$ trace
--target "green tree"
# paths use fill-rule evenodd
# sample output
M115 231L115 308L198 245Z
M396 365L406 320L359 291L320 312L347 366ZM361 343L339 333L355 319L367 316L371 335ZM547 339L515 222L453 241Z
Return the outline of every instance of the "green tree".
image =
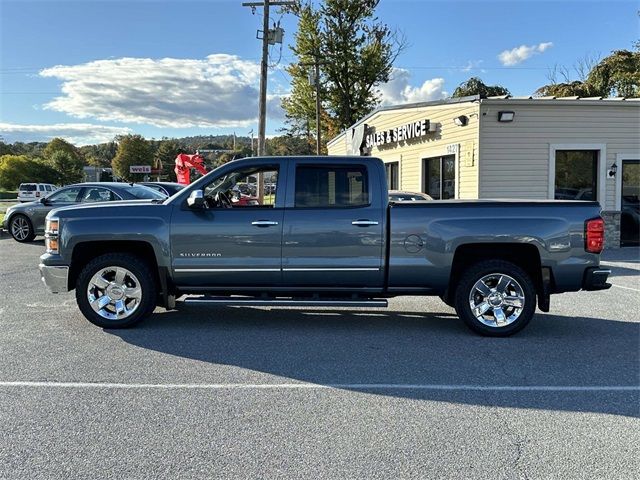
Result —
M110 167L113 159L117 152L117 143L114 141L95 145L88 145L80 147L79 150L86 159L87 164L98 167Z
M315 146L309 144L306 138L292 135L283 135L267 139L266 149L267 155L276 156L309 155L315 153Z
M282 103L285 113L287 126L284 130L290 136L304 137L308 145L308 154L314 151L316 128L316 90L315 85L311 80L315 74L314 64L315 60L314 52L319 52L321 48L320 23L321 17L320 11L315 11L310 4L303 4L298 11L298 29L295 35L295 45L291 47L298 61L289 65L286 70L291 78L291 94L283 99ZM321 102L321 109L323 116L321 123L322 130L320 135L325 139L329 137L333 120L328 114L326 108L328 98L327 79L321 68L319 87Z
M589 86L590 91L599 96L611 96L640 97L640 51L633 52L626 50L616 50L610 55L598 63L589 74L585 83Z
M311 137L315 123L315 88L309 84L310 65L317 60L321 62L321 96L324 122L327 128L337 131L347 128L363 116L371 112L379 103L378 85L388 82L394 61L404 45L398 35L376 17L375 10L380 0L325 0L317 9L311 1L306 1L293 9L300 19L299 32L296 36L296 43L292 49L298 60L287 69L292 78L292 94L283 103L287 116L288 132L293 135Z
M20 184L29 182L40 183L57 183L57 172L50 166L42 160L29 158L25 155L4 155L0 157L0 188L11 190L17 189Z
M558 97L569 96L578 96L582 97L599 96L603 97L614 96L622 96L634 98L640 97L640 51L616 50L593 66L586 74L580 75L579 68L575 68L581 78L577 80L571 80L568 69L563 69L564 82L557 82L553 74L549 77L550 83L539 88L534 94L541 96L554 96Z
M140 135L135 135L131 134L117 137L118 146L117 153L112 163L113 170L116 175L128 181L139 181L144 178L144 174L134 174L130 173L130 166L135 165L147 165L153 167L154 161L149 143Z
M11 145L4 143L6 142L0 141L0 156L13 154L14 152Z
M249 157L252 155L252 151L250 145L236 145L236 150L229 152L224 152L218 155L215 159L213 163L213 168L216 168L232 160ZM268 145L269 139L267 139L267 152L268 150Z
M52 153L50 157L46 160L48 165L54 169L57 173L57 183L63 185L81 182L83 180L84 176L83 168L84 164L80 158L76 157L67 151L61 150L57 150Z
M48 143L44 149L43 153L44 159L50 159L55 152L65 152L77 159L83 160L83 156L79 149L72 144L61 138L54 138Z
M180 153L185 153L179 142L174 139L161 140L154 154L154 160L155 168L161 168L161 177L170 179L168 181L176 181L176 177L174 169L176 156Z
M461 83L454 91L452 97L456 98L477 95L479 95L483 98L495 96L511 95L508 89L499 85L486 85L479 77L471 77L466 81Z
M539 88L535 93L536 96L546 96L565 97L576 96L585 97L592 96L588 85L581 81L577 80L568 82L552 83Z

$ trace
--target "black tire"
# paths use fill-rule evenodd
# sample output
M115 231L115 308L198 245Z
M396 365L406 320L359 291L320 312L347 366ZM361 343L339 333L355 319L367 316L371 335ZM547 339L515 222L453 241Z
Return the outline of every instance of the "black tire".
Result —
M463 272L457 284L455 294L455 308L458 315L472 330L482 335L496 337L504 337L509 336L521 330L530 322L534 315L536 307L536 291L534 282L529 274L520 267L510 262L499 260L485 260L471 266ZM520 313L512 322L502 326L490 326L484 323L475 316L470 305L470 297L471 293L482 296L475 288L476 283L487 276L493 274L507 276L514 280L521 289L524 300ZM504 306L505 311L509 312L512 307ZM511 283L508 288L516 288L515 284ZM495 299L498 303L499 299Z
M20 243L24 243L33 241L36 236L35 230L31 221L27 216L20 214L15 214L11 219L8 226L9 227L9 231L13 238ZM18 233L18 223L21 223L21 233ZM23 236L24 228L27 228L26 236Z
M134 255L126 253L108 253L100 256L89 262L81 271L76 282L76 301L85 318L95 325L107 329L114 329L131 327L149 316L153 311L156 305L158 289L153 272L142 259ZM110 267L122 267L134 275L140 284L141 296L138 307L127 318L117 319L107 319L100 315L92 308L88 296L89 283L95 274Z

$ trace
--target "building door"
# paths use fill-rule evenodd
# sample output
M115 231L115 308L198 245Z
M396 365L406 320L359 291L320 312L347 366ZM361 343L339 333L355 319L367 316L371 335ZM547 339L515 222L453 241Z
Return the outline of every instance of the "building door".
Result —
M423 159L423 193L427 193L435 200L443 200L455 198L456 185L455 184L455 156L452 155Z
M385 164L385 169L386 173L387 185L389 190L399 190L399 162L390 162Z
M640 244L640 160L622 160L622 167L621 209L621 246L636 246Z

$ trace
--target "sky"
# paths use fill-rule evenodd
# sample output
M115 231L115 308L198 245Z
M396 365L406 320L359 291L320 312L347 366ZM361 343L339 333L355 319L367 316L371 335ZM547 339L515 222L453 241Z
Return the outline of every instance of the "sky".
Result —
M46 141L58 135L80 145L109 141L117 134L138 133L150 138L256 132L261 44L255 32L263 27L261 14L241 5L243 0L162 1L132 0L124 2L108 0L60 1L0 0L0 136L6 141ZM570 69L579 59L604 57L615 49L629 49L640 36L639 19L640 2L619 0L493 0L381 0L377 12L379 19L404 35L408 44L395 63L391 81L379 88L384 106L440 99L450 95L459 83L475 75L488 84L499 84L508 88L513 95L529 95L548 81L549 70L558 64ZM285 30L284 43L270 48L267 135L280 134L285 116L279 103L289 90L289 80L283 68L294 59L290 48L297 25L294 15L282 15L274 8L271 16Z

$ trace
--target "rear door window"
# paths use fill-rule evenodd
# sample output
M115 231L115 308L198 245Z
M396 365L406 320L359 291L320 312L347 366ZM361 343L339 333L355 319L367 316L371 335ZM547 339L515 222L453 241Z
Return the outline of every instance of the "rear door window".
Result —
M85 187L82 197L81 201L82 203L101 202L111 201L116 200L115 195L109 190L105 188L99 187Z
M32 192L36 191L36 185L34 184L21 184L19 188L20 191Z
M351 166L331 165L318 166L308 165L301 165L296 168L295 195L295 208L344 208L363 207L370 205L368 179L366 166L362 165Z

